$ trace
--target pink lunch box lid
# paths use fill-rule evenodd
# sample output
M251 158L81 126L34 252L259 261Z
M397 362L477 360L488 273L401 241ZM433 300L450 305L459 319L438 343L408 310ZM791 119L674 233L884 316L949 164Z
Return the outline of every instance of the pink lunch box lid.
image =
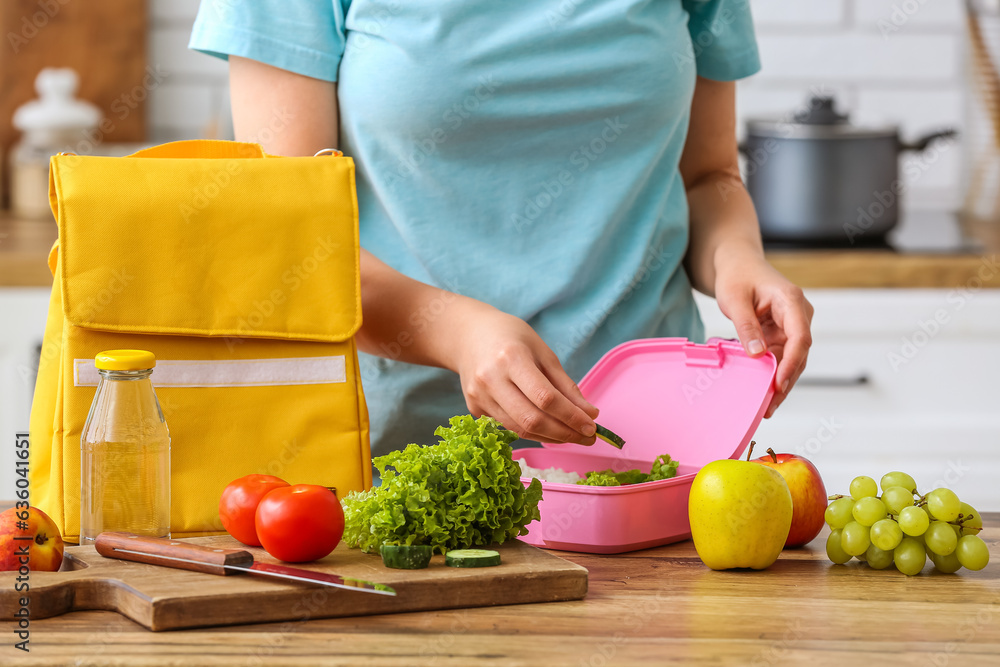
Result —
M685 466L701 467L714 460L737 457L745 449L770 403L777 362L771 353L755 358L748 357L738 341L714 338L703 344L693 343L683 337L634 340L621 344L604 355L579 383L583 395L601 411L596 421L623 438L626 443L622 451L599 439L591 448L569 443L541 443L544 448L631 461L651 461L665 452Z

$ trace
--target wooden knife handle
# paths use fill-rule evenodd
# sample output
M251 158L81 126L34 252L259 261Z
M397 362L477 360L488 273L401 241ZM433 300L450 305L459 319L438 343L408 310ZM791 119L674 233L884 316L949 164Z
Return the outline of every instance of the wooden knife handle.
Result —
M253 555L246 550L216 548L182 542L178 540L145 536L122 532L102 532L95 540L96 551L104 557L120 559L220 575L238 574L238 571L226 569L225 565L249 567L254 563Z

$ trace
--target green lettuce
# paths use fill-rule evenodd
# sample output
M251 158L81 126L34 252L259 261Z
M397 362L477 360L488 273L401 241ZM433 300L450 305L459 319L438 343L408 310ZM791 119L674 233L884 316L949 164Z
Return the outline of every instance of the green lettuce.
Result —
M623 484L618 477L618 475L610 471L594 471L586 473L586 478L575 482L579 485L602 486L619 486ZM633 472L639 472L638 470Z
M520 481L520 467L512 460L510 443L517 439L517 434L502 428L493 418L464 416L452 417L449 427L440 427L434 432L441 442L425 446L410 444L404 449L374 459L373 463L381 475L381 485L364 492L351 492L343 501L345 519L344 542L365 552L378 551L381 545L432 545L437 552L500 543L528 533L525 525L540 518L538 507L542 494L541 483L536 478L526 489Z
M610 469L601 471L587 472L585 478L576 482L579 485L602 486L619 486L659 480L675 477L677 473L678 462L671 459L667 453L654 459L650 474L642 473L639 469L634 469L617 473Z

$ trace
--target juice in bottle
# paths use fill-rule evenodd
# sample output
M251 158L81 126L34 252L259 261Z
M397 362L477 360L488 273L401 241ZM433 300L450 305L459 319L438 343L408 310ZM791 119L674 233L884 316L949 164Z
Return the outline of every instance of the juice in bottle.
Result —
M170 537L170 437L150 379L155 363L153 353L140 350L112 350L97 354L96 359L100 380L81 439L81 489L80 544L92 543L102 531L121 531L159 537Z

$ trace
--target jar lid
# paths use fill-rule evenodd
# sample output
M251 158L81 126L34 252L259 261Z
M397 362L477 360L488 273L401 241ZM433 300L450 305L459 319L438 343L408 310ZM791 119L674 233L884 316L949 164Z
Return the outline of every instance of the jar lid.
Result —
M92 104L75 97L80 78L72 68L43 68L36 78L35 87L39 97L24 104L16 109L11 121L16 129L26 132L49 130L71 129L87 130L97 127L101 120L102 114L99 108Z
M152 352L134 349L106 350L96 355L95 364L98 370L111 370L120 371L153 369L156 364L155 357Z

